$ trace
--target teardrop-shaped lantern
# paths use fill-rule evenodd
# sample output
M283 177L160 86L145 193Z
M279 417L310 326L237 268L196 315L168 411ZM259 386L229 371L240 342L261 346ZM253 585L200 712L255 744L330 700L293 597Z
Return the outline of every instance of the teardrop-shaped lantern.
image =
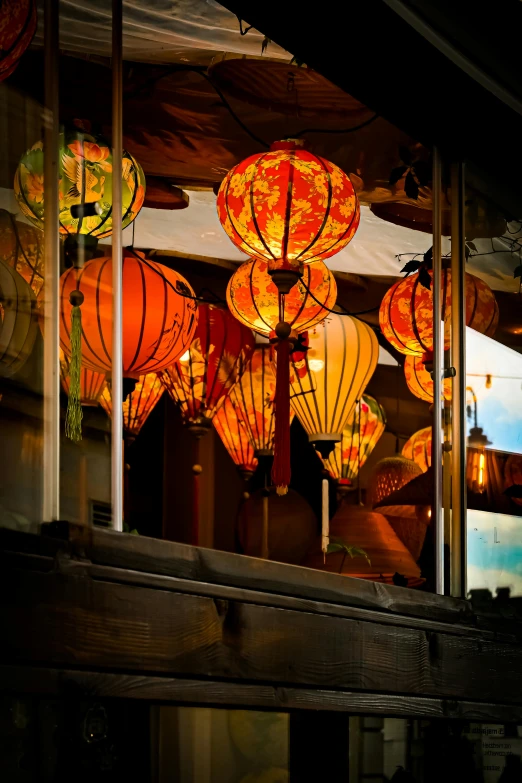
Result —
M409 460L413 460L421 469L425 473L431 465L432 445L432 427L430 426L419 430L413 434L405 444L402 450L402 455Z
M198 309L199 319L194 336L189 348L179 360L161 373L161 380L173 400L180 406L183 418L190 431L198 437L204 434L211 426L213 416L245 369L254 349L254 337L252 332L236 320L227 309L202 302Z
M36 315L36 299L34 293L21 275L1 260L0 263L0 377L11 377L22 368L32 351L38 329Z
M222 442L237 468L241 476L246 479L253 475L256 469L258 462L246 428L238 416L236 408L228 396L216 413L213 419L214 426L219 435Z
M407 386L414 396L427 402L433 403L433 380L430 373L425 366L422 357L418 356L406 355L404 363L404 373ZM443 380L443 394L445 400L450 401L452 392L451 379L450 378Z
M100 401L100 398L106 384L106 378L105 374L85 367L81 368L80 383L80 402L82 406L97 406ZM61 384L64 391L68 394L70 389L69 360L60 348L60 366Z
M157 374L153 372L145 374L139 377L133 389L126 397L122 404L123 430L127 444L137 437L147 419L165 391ZM112 414L112 399L110 381L106 385L100 399L100 403L110 418Z
M334 449L326 461L326 466L331 475L337 480L340 487L350 487L354 481L385 430L386 424L386 417L384 409L374 398L365 394L356 403L343 430L341 442L336 444Z
M378 343L373 331L366 323L350 316L331 314L325 322L313 332L308 333L308 348L302 353L292 353L290 381L291 405L316 449L326 458L337 443L341 443L343 431L356 402L362 395L376 367L379 353Z

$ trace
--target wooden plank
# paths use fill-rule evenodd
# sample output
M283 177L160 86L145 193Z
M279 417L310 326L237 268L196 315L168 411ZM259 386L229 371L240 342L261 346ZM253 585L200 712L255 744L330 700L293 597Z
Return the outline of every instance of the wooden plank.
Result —
M263 709L283 711L304 710L345 712L355 715L386 715L391 717L442 718L497 723L516 723L522 721L522 706L474 701L450 701L442 699L411 696L275 686L222 681L143 675L122 674L41 667L10 666L0 665L0 690L5 694L30 694L47 697L77 697L131 699L190 705Z
M64 575L65 574L3 570L0 613L0 659L6 663L51 662L58 665L182 675L306 687L430 696L451 699L474 699L479 693L484 701L515 703L522 701L522 647L511 644L350 619L157 590Z

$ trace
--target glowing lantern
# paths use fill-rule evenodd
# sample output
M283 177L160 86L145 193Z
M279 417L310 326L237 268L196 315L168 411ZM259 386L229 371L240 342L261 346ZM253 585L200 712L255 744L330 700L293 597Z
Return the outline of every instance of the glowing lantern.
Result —
M386 422L386 416L383 408L371 395L363 395L361 399L357 401L343 430L341 442L336 444L334 449L326 461L326 466L331 475L337 480L340 488L351 486L357 476L385 430Z
M293 354L290 379L291 405L312 442L325 459L336 445L342 441L342 434L356 401L360 398L376 367L379 353L378 342L372 329L365 323L349 316L331 314L323 326L314 333L309 333L309 347L303 354Z
M426 359L430 359L433 346L433 314L432 291L421 284L418 272L396 282L387 292L382 301L379 314L380 327L387 340L401 353L422 356ZM494 333L498 323L498 306L494 295L486 282L466 272L466 325L490 337ZM445 325L445 349L449 348L449 325L451 313L451 271L445 267L442 271L441 292L441 319ZM431 270L422 270L427 272L432 279L433 274Z
M97 406L100 401L100 397L106 384L106 378L105 373L101 373L87 368L82 368L80 379L80 402L82 406ZM70 389L69 360L61 350L60 360L61 382L63 390L68 394Z
M189 349L173 364L161 374L162 381L173 400L179 404L185 422L195 436L202 436L211 426L212 418L240 376L251 356L254 348L254 337L251 331L238 322L228 311L220 307L204 303L199 306L199 322Z
M268 271L268 262L261 260L252 260L241 265L230 279L227 290L227 303L232 314L242 323L259 333L268 336L272 334L281 319L280 304L278 290ZM284 320L298 333L312 328L325 319L335 304L337 296L337 286L333 275L323 262L316 262L304 267L302 277L284 297Z
M409 390L417 397L427 402L433 403L433 380L429 371L427 370L421 357L417 356L407 355L404 362L404 369L405 379ZM451 379L444 379L443 386L443 392L445 400L451 401Z
M144 254L125 250L123 258L123 373L125 377L133 378L168 367L185 352L192 339L197 322L197 310L194 293L187 281L177 272L154 261L147 260ZM110 377L112 370L112 261L110 255L88 261L80 272L70 268L62 275L60 283L61 306L60 319L60 342L65 355L71 355L71 323L69 299L71 292L77 290L85 297L82 306L82 362L84 366L103 371Z
M478 407L476 395L472 387L466 387L466 391L470 394L473 405L468 404L467 407L468 418L472 419L473 426L470 429L467 442L466 481L469 490L476 493L483 493L486 488L487 479L486 446L491 444L482 428L478 426Z
M16 220L14 215L4 209L0 209L0 260L17 271L20 275L29 285L38 299L44 283L44 267L43 234L30 225Z
M522 505L522 455L516 454L512 454L507 459L504 468L504 477L506 493L509 495L510 499L518 505Z
M238 416L234 405L228 396L213 418L213 424L230 456L242 477L247 479L255 472L258 461L254 454L254 450L243 422Z
M17 66L20 59L30 44L35 33L37 22L37 15L36 0L3 0L0 6L0 81L4 80L12 74Z
M36 315L36 300L33 291L21 276L11 267L0 261L0 377L11 377L22 368L32 351L38 329Z
M402 450L403 457L414 461L420 467L422 472L426 472L431 465L432 445L432 427L428 426L414 433L405 444Z
M269 152L252 155L231 169L221 184L217 198L218 216L227 234L236 246L250 256L267 261L270 273L275 273L279 290L285 294L295 282L304 264L330 257L345 247L353 237L359 224L360 212L357 198L349 177L334 164L307 151L301 139L275 142Z
M393 492L400 489L413 479L422 474L421 468L412 460L400 455L396 455L382 459L377 464L373 472L368 490L369 500L372 507L374 507Z
M159 401L163 393L164 389L158 376L155 372L142 375L138 378L133 390L128 394L123 402L122 408L124 433L127 444L136 438L150 414ZM109 381L105 387L100 399L100 403L110 417L112 413L112 395Z
M60 233L73 246L81 244L86 248L95 247L99 238L109 236L112 232L112 191L113 169L111 148L107 141L84 130L88 123L78 123L78 127L60 134L59 177L59 209ZM15 175L14 190L21 211L37 228L44 228L44 185L43 181L44 153L42 142L37 142L21 159ZM128 226L135 218L142 207L145 195L145 179L140 164L128 153L124 151L122 165L122 228Z

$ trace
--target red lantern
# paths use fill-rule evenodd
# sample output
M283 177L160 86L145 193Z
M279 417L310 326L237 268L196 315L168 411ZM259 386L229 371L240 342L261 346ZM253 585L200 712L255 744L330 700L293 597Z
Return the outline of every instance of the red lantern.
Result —
M426 359L430 358L433 346L433 309L432 290L423 286L418 271L394 284L387 292L382 301L379 314L380 327L387 340L401 353L422 356ZM498 307L494 294L486 283L473 275L466 273L466 325L488 336L494 335L498 322ZM441 319L445 325L445 349L449 348L449 325L451 313L451 271L445 267L442 271L441 290L442 290ZM433 275L432 270L426 270L432 279Z
M37 10L35 0L3 0L0 6L0 81L4 80L12 74L17 66L20 59L30 44L35 33L37 22Z
M228 310L210 304L204 303L199 306L199 321L190 347L180 359L160 374L163 384L174 401L179 404L184 419L190 430L198 437L204 434L211 426L213 416L225 399L248 363L254 348L254 337L251 331L237 321Z
M246 479L253 475L256 469L258 461L254 453L254 449L250 441L248 432L243 422L237 414L236 408L228 396L213 418L213 424L220 438L242 477Z
M349 243L357 229L360 217L358 200L349 177L334 164L307 151L301 139L290 139L272 144L270 151L250 156L230 170L220 186L217 199L218 216L227 234L236 246L250 256L267 261L270 273L278 273L281 293L286 293L299 276L303 264L327 258L337 253Z
M418 398L432 404L433 400L433 380L430 373L425 367L422 358L418 356L407 355L405 358L404 367L405 380L409 390ZM451 379L444 379L443 386L443 394L445 400L450 401L452 389L451 384Z

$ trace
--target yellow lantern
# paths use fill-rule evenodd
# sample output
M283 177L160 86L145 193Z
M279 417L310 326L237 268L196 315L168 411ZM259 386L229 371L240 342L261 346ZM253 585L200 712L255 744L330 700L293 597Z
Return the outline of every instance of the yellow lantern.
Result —
M337 480L339 490L349 488L375 447L386 427L386 415L384 410L377 400L369 395L363 395L361 399L357 401L354 407L342 434L342 441L336 444L334 449L325 463L330 475Z
M402 456L413 461L421 468L422 472L426 472L431 465L432 449L432 427L428 426L419 430L412 435L405 444L402 450Z

